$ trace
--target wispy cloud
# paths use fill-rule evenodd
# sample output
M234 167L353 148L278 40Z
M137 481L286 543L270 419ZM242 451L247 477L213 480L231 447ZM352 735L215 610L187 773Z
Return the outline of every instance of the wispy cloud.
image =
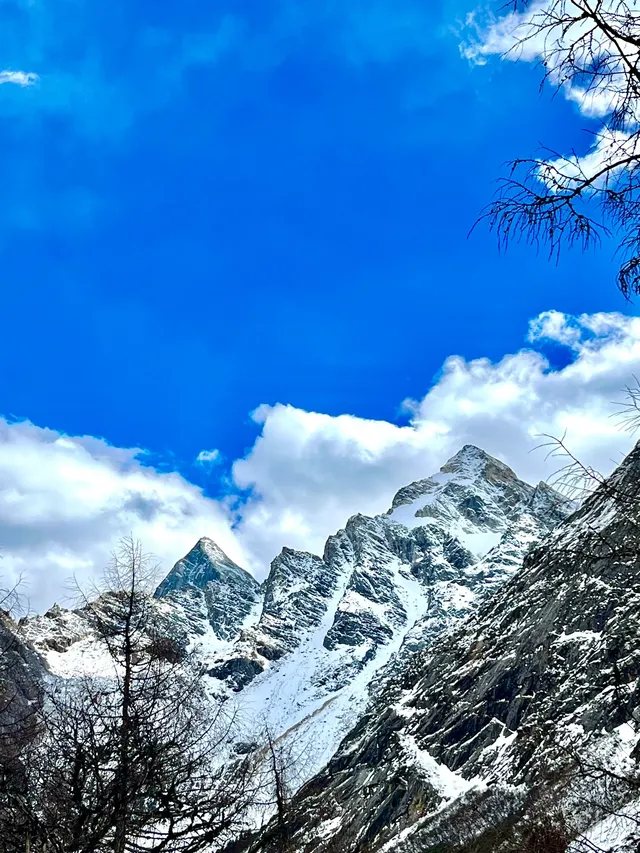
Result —
M625 102L626 73L622 58L615 59L620 48L605 32L601 32L574 6L561 0L535 0L519 11L510 11L498 17L486 16L483 23L479 10L467 16L466 39L460 46L461 54L476 65L485 65L492 56L509 61L540 62L544 67L545 79L554 86L587 118L602 120L603 128L592 136L591 148L584 154L571 153L548 161L541 160L538 177L553 192L569 190L626 157L637 154L637 139L627 133L607 126L607 118ZM603 67L609 69L590 78L589 85L583 85L584 75L567 73L567 65L594 69L606 57L612 57ZM631 115L629 119L630 126L637 128L640 123L640 115ZM605 14L615 14L608 0L604 6Z
M216 465L222 461L222 457L220 451L217 449L212 449L210 450L203 450L196 456L196 463L204 467L208 467Z
M40 79L36 73L32 72L16 71L6 69L1 71L0 72L0 85L8 83L24 87L34 86Z
M79 0L72 16L57 4L25 3L15 23L0 7L0 54L12 50L12 64L26 66L37 61L42 80L52 84L42 87L36 106L41 113L69 114L80 133L117 139L129 130L137 119L167 105L194 72L214 71L221 62L233 62L242 73L266 73L280 65L289 55L312 50L328 62L360 70L363 66L394 63L410 56L427 58L443 24L441 10L429 10L421 0L351 0L324 0L306 5L290 0L264 0L259 12L227 13L203 6L196 19L183 20L178 13L170 24L152 26L124 2L117 2L113 28L88 0ZM35 73L9 69L0 72L0 82L32 87L41 78ZM123 27L128 35L122 40Z
M37 98L30 102L24 113L28 121L55 114L71 117L76 132L117 142L132 127L136 120L164 106L179 92L188 73L206 67L213 67L235 48L241 36L241 23L233 16L205 10L195 24L177 14L170 25L152 26L129 5L116 1L112 19L106 20L95 4L80 0L74 7L74 15L56 4L24 3L19 16L12 17L8 10L0 7L0 55L10 57L11 65L0 72L0 83L10 83L22 87L32 87L40 82ZM12 103L6 106L16 114L21 105ZM33 67L36 62L39 74L21 69ZM128 38L122 39L123 28Z

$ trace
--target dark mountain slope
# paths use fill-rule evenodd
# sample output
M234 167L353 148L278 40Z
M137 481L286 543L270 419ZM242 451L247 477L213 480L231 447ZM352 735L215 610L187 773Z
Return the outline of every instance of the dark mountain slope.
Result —
M301 789L293 802L289 830L296 853L319 851L454 851L461 836L478 834L496 820L496 802L503 822L516 821L523 804L539 784L550 786L570 767L574 751L619 768L631 763L637 739L634 722L640 703L640 444L611 478L543 543L527 555L523 568L454 633L439 639L432 648L416 652L383 688L364 716L342 743L327 768ZM270 832L265 833L259 850L275 850ZM564 800L572 818L580 822L579 807ZM584 824L593 818L585 812Z

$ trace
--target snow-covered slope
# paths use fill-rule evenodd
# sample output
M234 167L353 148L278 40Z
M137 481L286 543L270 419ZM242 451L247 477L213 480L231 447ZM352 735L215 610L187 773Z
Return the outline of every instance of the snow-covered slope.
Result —
M266 727L295 753L298 785L322 768L367 706L370 685L404 668L407 659L475 608L478 602L511 576L530 547L548 533L569 511L568 503L543 483L535 488L519 480L507 466L475 447L467 445L431 478L416 481L397 492L389 512L372 518L356 514L327 542L322 557L285 548L273 561L267 579L261 586L211 541L203 538L171 571L155 592L155 605L174 638L197 653L207 667L210 692L238 706L242 725L237 735L244 745L259 742ZM22 631L47 659L53 671L65 676L101 669L100 650L82 611L68 611L56 607L43 616L28 620Z
M380 851L404 853L567 849L523 843L541 801L548 819L563 811L571 831L579 836L571 848L574 853L597 849L637 850L640 772L640 442L612 477L574 513L526 556L523 567L452 632L407 655L402 665L383 680L366 711L336 751L328 766L298 792L290 816L293 848L299 853ZM520 485L500 480L496 487L521 507ZM268 831L251 850L274 851ZM464 572L485 572L487 557ZM428 485L429 498L437 491Z
M327 762L343 737L363 712L369 697L369 686L383 670L391 672L411 649L421 648L475 607L477 601L510 577L529 548L559 522L569 509L566 501L542 483L535 488L519 480L507 466L477 448L467 445L433 477L414 483L398 492L388 513L373 518L357 515L327 541L322 558L285 548L273 562L263 588L260 614L244 622L231 651L227 648L212 656L208 673L220 689L234 693L248 726L267 727L279 737L288 732L296 759L298 783L309 777Z

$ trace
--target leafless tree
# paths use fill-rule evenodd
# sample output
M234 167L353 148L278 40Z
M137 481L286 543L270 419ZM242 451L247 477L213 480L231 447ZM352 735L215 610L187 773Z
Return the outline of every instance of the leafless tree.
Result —
M297 848L295 836L296 822L292 818L292 805L294 794L309 773L307 746L305 739L300 737L299 726L294 726L283 734L276 736L268 722L264 720L259 733L258 742L254 751L255 769L260 780L261 797L257 804L253 826L225 849L225 853L256 853L267 849L272 853L296 853Z
M39 657L19 639L13 615L22 610L23 604L20 593L21 579L14 584L0 588L0 838L4 839L6 829L13 833L16 816L8 806L13 798L23 796L25 780L22 756L37 734L43 695L39 679Z
M37 736L29 740L21 752L12 790L3 797L5 823L0 828L6 853L107 853L195 853L201 849L214 850L243 828L258 794L259 783L251 756L224 763L225 747L233 722L223 705L213 703L204 693L201 669L167 631L146 588L153 567L138 542L128 539L121 544L105 577L109 589L87 607L99 649L106 653L102 672L62 682L55 681L46 698Z
M275 808L275 814L273 822L273 836L276 850L280 853L284 853L290 849L290 828L288 820L290 803L293 793L289 783L289 777L292 770L291 751L286 745L279 743L269 728L265 726L265 746L266 770L271 784L272 798Z
M599 244L604 236L615 236L621 257L617 283L627 298L640 292L640 13L635 0L549 0L543 4L531 0L510 0L502 9L511 11L514 28L511 58L533 53L540 57L544 81L567 92L573 100L581 102L591 117L598 117L601 126L593 135L593 148L586 157L573 152L566 155L544 148L538 156L512 160L507 176L500 180L495 198L482 212L480 220L487 220L504 248L514 239L548 247L551 256L557 256L562 246L577 244L583 248Z

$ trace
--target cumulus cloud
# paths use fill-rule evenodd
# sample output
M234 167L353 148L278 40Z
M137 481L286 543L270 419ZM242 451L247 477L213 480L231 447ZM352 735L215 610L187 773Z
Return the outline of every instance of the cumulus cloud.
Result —
M373 513L386 511L397 488L434 472L465 443L475 443L511 465L519 475L533 483L551 476L558 462L545 459L545 452L535 450L545 432L561 436L566 430L570 446L591 465L607 473L631 446L632 438L618 429L614 413L623 388L640 369L640 319L616 314L598 314L573 317L550 310L531 321L528 338L531 346L494 362L482 358L468 361L458 355L447 358L437 382L422 399L406 402L411 422L404 426L345 415L334 417L281 405L261 407L253 414L262 431L247 457L234 463L233 473L236 484L253 492L245 507L237 530L245 547L258 557L276 553L282 543L318 551L327 535L339 528L353 512ZM572 363L555 371L539 349L548 343L572 348Z
M532 343L545 340L553 341L572 348L581 341L583 327L572 318L558 311L550 310L541 313L529 323L528 341Z
M614 414L623 389L640 371L640 318L613 313L572 316L549 310L530 321L526 347L497 361L449 356L436 382L421 399L404 401L409 422L403 425L346 415L332 416L284 405L260 405L252 415L260 433L247 455L233 464L231 493L226 501L212 500L176 473L161 473L146 465L139 449L113 447L100 438L67 436L26 423L0 422L0 571L10 578L24 572L33 606L39 610L61 596L67 578L74 572L82 578L92 577L106 562L118 538L131 532L163 561L165 571L203 535L212 536L229 555L263 579L270 561L284 545L321 552L325 538L343 526L350 514L385 512L397 488L433 473L466 442L476 444L508 463L522 478L534 483L551 475L558 464L537 450L543 433L566 435L571 448L587 463L607 474L632 446L633 436L619 430ZM569 348L570 364L554 369L543 353L547 345ZM201 453L204 459L216 453L207 449Z
M32 72L2 70L0 73L0 85L2 84L9 83L23 87L31 86L38 82L39 76Z
M203 534L212 537L239 562L246 560L232 532L229 517L222 505L206 498L200 490L175 473L161 473L143 464L144 456L138 449L112 447L105 440L89 437L72 437L25 422L9 422L0 418L0 572L7 583L23 574L25 581L24 592L35 609L40 609L63 597L70 577L75 575L84 583L96 577L109 560L112 549L120 537L133 533L167 570Z

